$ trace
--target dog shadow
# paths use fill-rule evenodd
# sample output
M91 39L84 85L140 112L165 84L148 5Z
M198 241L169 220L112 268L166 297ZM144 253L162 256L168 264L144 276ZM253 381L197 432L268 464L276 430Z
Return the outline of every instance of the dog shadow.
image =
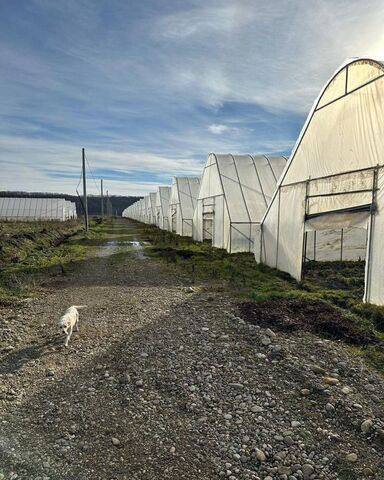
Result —
M62 337L58 337L48 340L45 343L37 345L30 345L10 353L0 361L0 374L7 374L14 373L21 369L25 365L30 362L38 359L44 355L53 354L63 343Z

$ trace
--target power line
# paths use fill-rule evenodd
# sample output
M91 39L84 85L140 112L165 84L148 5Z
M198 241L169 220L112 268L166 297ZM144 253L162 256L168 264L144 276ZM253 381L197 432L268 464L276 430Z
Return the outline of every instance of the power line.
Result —
M101 195L101 192L99 187L97 183L89 162L87 156L85 156L89 171L94 182L96 187L97 192Z

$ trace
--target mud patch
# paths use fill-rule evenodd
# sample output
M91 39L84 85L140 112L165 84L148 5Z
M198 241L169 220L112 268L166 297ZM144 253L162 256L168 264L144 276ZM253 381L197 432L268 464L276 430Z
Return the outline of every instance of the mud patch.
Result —
M283 331L291 332L298 330L308 331L324 337L338 340L342 340L350 344L357 345L366 345L379 342L376 337L343 315L338 310L322 301L303 301L295 299L286 300L280 299L254 303L256 302L245 302L239 305L240 312L243 319L250 323L266 327L273 327Z

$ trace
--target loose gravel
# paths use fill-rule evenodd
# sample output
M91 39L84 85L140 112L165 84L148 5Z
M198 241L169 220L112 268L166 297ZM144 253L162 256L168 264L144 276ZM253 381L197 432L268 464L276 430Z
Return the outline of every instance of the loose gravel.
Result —
M97 480L198 479L261 480L384 479L384 446L383 378L350 354L341 343L322 339L309 332L283 332L245 321L240 315L237 301L219 289L203 283L191 286L190 279L174 266L143 256L141 248L128 249L125 255L108 243L96 256L69 269L64 277L47 278L43 295L20 306L2 309L0 362L0 479L51 480ZM80 332L74 333L68 350L64 348L55 323L68 305L85 303L89 306L80 313ZM128 233L134 232L135 225L125 223Z

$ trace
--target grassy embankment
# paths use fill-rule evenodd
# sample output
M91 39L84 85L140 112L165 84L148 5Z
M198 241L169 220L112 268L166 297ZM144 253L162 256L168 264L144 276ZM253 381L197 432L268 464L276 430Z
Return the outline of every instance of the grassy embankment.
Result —
M364 304L361 300L364 288L364 262L343 262L321 263L315 262L306 266L306 273L303 281L299 284L289 276L276 270L255 263L253 255L245 253L229 255L225 250L215 249L205 243L201 244L152 227L146 227L145 234L152 243L147 249L147 255L165 258L168 263L177 264L193 279L207 280L213 288L224 282L229 293L239 298L241 313L248 321L267 324L288 331L299 330L309 330L323 336L343 341L357 355L364 357L384 374L384 308L368 304Z
M0 223L0 304L9 304L34 295L38 290L39 279L44 275L51 274L64 273L67 264L86 258L87 248L81 242L86 236L82 225L79 221L63 222L53 222L27 222L23 223L9 222Z

